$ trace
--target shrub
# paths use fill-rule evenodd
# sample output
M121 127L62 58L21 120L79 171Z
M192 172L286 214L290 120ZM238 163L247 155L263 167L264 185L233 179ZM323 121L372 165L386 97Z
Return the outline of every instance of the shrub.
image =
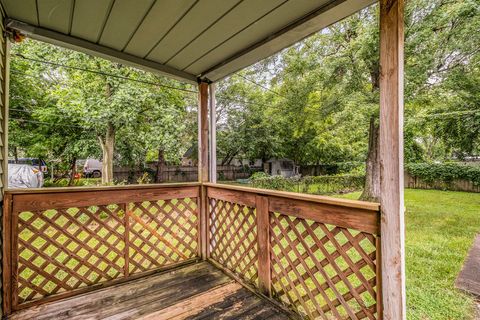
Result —
M413 176L421 179L428 183L432 183L436 181L440 181L446 183L450 183L455 180L464 180L471 181L476 186L480 185L480 166L466 165L458 163L443 163L439 164L429 163L411 163L405 165L405 168L408 173Z
M251 176L250 180L253 187L267 189L281 190L288 191L294 191L295 185L294 181L290 178L285 178L281 176L270 176L263 172L257 172Z
M364 175L349 175L345 174L341 175L309 176L303 177L297 176L289 178L285 178L281 176L270 176L264 173L253 174L250 180L252 186L258 188L270 189L305 193L318 194L341 193L350 192L362 189L365 180Z
M266 173L262 171L258 172L256 172L251 175L250 180L252 180L252 181L264 178L270 177L271 176Z
M95 186L101 184L101 179L93 178L82 178L78 179L74 179L72 187L85 186ZM68 185L69 179L64 178L59 180L53 181L50 179L45 179L43 187L68 187Z

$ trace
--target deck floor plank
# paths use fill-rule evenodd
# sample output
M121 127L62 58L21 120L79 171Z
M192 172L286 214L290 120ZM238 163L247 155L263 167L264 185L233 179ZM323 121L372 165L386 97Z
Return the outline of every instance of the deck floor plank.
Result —
M38 319L73 320L96 319L112 320L135 319L149 320L218 319L276 319L280 320L289 319L288 315L269 302L260 298L237 283L215 267L206 262L202 262L182 267L169 272L165 272L98 290L78 296L41 305L16 312L9 319L15 320Z
M203 320L212 319L231 320L240 319L259 320L263 319L276 320L290 319L288 316L269 303L257 297L247 290L243 288L241 290L234 294L224 301L221 301L211 306L204 309L203 311L189 317L181 318L185 320Z

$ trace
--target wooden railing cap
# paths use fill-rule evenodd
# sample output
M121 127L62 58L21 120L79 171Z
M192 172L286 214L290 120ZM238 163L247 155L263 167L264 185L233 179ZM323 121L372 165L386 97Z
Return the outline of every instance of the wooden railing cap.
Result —
M4 192L7 194L22 194L45 193L64 193L75 192L98 191L110 191L148 189L173 188L199 186L202 184L198 182L188 182L186 183L169 183L159 184L137 185L126 185L104 186L91 186L69 187L36 188L24 189L8 189Z
M7 189L5 194L11 194L15 195L22 194L64 193L69 193L93 191L111 191L151 189L191 187L203 185L209 187L240 191L261 195L265 195L309 201L319 203L341 206L367 210L376 211L380 211L380 204L378 203L355 200L334 198L332 197L306 194L263 189L224 184L216 183L208 183L191 182L187 183L172 183L160 184L138 185L114 186L95 186L63 188L58 187L54 188L20 189Z
M232 190L241 191L255 194L287 198L308 201L325 204L368 210L373 211L380 211L380 204L378 203L355 200L334 198L332 197L289 192L255 188L232 185L215 183L203 183L204 186Z

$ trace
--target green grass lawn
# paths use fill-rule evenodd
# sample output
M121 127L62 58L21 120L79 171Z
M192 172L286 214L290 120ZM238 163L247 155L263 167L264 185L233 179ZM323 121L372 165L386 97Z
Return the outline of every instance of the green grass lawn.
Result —
M480 194L461 192L456 192L429 190L413 190L409 189L405 191L406 213L406 261L407 311L408 319L434 320L441 319L463 320L474 319L474 301L472 297L455 289L454 283L472 244L476 234L480 232ZM359 192L341 196L353 199L358 198Z

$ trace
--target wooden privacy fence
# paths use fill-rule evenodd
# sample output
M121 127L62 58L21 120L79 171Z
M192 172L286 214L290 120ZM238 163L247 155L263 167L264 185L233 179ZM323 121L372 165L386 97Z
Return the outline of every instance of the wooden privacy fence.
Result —
M236 276L236 278L298 313L310 319L381 319L380 238L380 221L379 206L375 204L272 191L258 190L247 188L206 184L208 201L208 256L213 263Z
M4 251L4 305L6 313L29 306L74 295L96 288L120 282L197 259L200 253L199 238L199 184L182 184L184 185L119 187L85 189L26 191L7 192L5 196L4 217L5 242Z
M160 172L160 182L187 182L198 181L198 167L196 166L162 166ZM261 170L261 167L252 167L248 170L241 166L237 166L231 165L225 166L217 165L217 179L221 181L227 181L239 179L245 179L251 176L252 172L256 172ZM149 177L154 181L155 180L156 164L150 163L147 166L148 170L133 169L129 167L114 167L114 178L118 181L129 180L134 182L141 178L145 173L149 173Z
M453 191L473 192L480 193L480 185L475 184L473 181L458 179L448 182L443 181L439 180L431 181L426 181L405 171L404 176L404 184L405 188L420 189L448 190Z

